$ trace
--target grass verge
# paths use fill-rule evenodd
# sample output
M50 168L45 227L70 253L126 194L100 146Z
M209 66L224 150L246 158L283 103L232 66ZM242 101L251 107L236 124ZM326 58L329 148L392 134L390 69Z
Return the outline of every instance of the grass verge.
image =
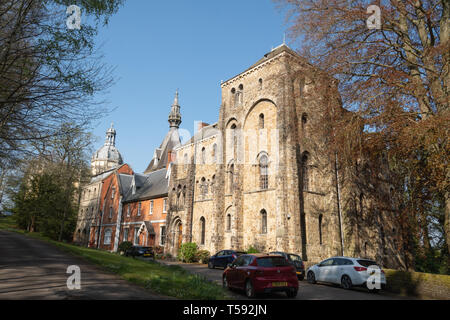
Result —
M67 252L80 257L118 275L122 278L157 293L167 296L183 299L215 300L228 299L232 299L222 287L198 275L195 275L178 266L167 266L151 261L144 261L127 257L104 251L77 246L52 240L37 233L28 233L22 230L15 229L13 224L8 218L0 218L0 229L17 232L21 233L34 238L48 242Z

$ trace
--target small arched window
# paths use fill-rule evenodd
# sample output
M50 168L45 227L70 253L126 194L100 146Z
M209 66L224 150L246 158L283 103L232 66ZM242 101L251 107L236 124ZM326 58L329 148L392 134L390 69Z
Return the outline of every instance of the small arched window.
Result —
M264 129L264 124L265 126L264 119L264 114L260 114L259 117L259 129Z
M303 113L302 116L302 129L305 129L306 125L308 121L308 115L305 113Z
M205 220L205 219L206 218L202 217L200 219L200 227L201 235L200 244L203 245L205 244L205 223L206 225Z
M227 226L226 224L227 228L227 231L230 231L231 229L231 214L228 214L227 217Z
M263 80L261 77L258 82L259 82L259 90L262 90L263 86Z
M267 234L267 213L264 209L260 211L261 219L261 233L263 234Z
M259 162L260 176L260 189L264 190L268 189L268 158L266 155L262 155L260 158Z

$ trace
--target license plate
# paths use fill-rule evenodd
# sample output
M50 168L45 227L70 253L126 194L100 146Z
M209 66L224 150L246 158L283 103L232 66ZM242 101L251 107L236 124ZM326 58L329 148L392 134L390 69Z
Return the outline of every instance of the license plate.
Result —
M287 286L287 282L273 282L272 285L274 287L283 287Z

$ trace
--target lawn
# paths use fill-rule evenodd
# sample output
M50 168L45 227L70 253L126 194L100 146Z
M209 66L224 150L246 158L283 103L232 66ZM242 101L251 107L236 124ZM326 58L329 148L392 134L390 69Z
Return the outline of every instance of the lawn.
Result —
M14 229L14 221L10 217L4 218L0 218L0 229L19 232L35 238L49 242L67 252L85 259L107 270L119 275L122 278L160 294L181 299L194 299L207 300L232 299L225 290L220 286L198 275L192 274L178 266L167 266L151 261L144 261L122 256L121 255L99 250L76 246L51 240L37 233L27 233L21 230Z

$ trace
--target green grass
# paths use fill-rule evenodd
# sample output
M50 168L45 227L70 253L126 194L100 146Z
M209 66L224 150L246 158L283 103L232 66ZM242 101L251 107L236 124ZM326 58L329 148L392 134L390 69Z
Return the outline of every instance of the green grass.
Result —
M223 288L201 276L192 274L178 266L168 266L162 265L156 262L139 260L104 251L72 245L51 240L37 233L29 233L14 228L14 224L10 218L0 218L0 229L18 232L34 238L48 242L67 252L80 257L118 275L122 278L159 294L180 299L218 300L231 298Z
M17 230L17 226L16 228L15 222L12 216L0 216L0 229L4 230L15 231Z

